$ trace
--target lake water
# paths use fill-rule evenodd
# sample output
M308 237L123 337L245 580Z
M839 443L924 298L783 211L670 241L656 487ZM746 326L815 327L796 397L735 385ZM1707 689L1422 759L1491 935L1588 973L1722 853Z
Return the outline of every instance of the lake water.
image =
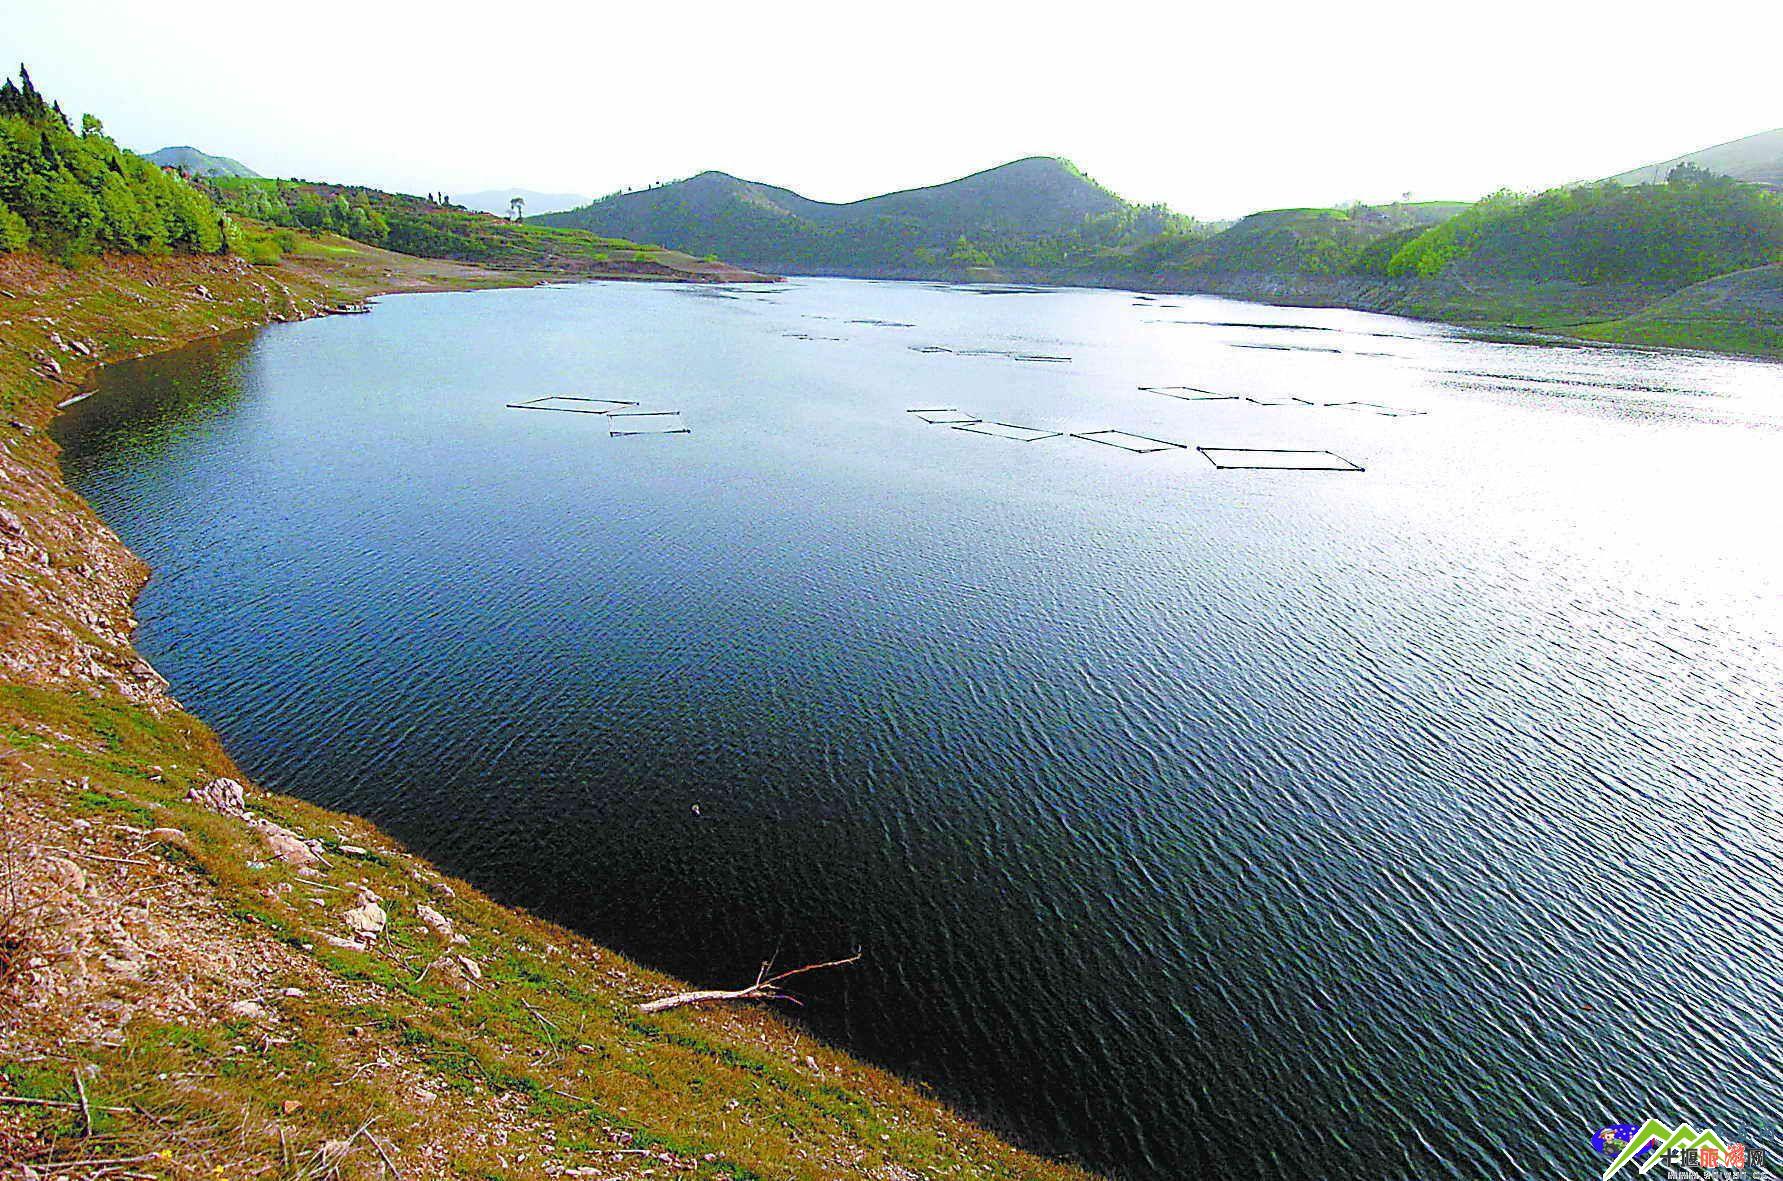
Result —
M1132 1179L1206 1175L1459 1178L1596 1175L1592 1131L1652 1116L1775 1147L1783 1094L1783 850L1778 751L1783 731L1783 368L1725 359L1482 343L1396 318L1172 297L803 280L750 289L607 285L383 299L372 315L306 322L115 367L61 423L69 479L157 572L140 602L142 650L263 785L364 814L481 886L700 983L741 984L770 953L784 965L865 949L860 966L808 979L806 1020L1035 1146ZM608 398L681 413L684 434L609 434L662 421L507 408L544 394ZM1193 447L1329 450L1366 471L1221 470ZM910 409L1064 432L1028 442L921 421ZM1107 428L1188 445L1143 453L1071 436Z

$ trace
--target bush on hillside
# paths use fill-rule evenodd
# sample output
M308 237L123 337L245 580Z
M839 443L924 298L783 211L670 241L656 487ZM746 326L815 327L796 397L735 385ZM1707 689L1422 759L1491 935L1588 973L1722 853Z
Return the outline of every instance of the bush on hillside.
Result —
M115 145L96 118L87 116L78 135L59 106L45 101L22 66L18 83L9 78L0 87L0 211L0 248L18 249L26 244L68 258L105 250L153 254L173 248L214 253L224 244L219 212L199 190L144 159Z
M0 202L0 253L25 249L29 242L29 228L23 218L6 207L4 202Z
M1501 192L1404 244L1388 264L1389 275L1430 277L1460 266L1472 274L1519 281L1568 280L1582 284L1643 283L1677 288L1735 271L1783 260L1783 198L1760 188L1693 169L1679 169L1665 184L1624 186L1609 182L1553 190L1530 198Z

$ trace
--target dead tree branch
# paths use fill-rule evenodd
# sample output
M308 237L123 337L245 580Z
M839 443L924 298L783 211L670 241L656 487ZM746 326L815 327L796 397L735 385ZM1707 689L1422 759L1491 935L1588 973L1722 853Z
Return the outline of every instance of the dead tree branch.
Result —
M683 1006L727 1001L750 1000L784 1000L798 1005L798 999L784 992L779 985L789 978L813 971L857 963L862 957L862 951L858 951L847 958L810 964L772 975L772 961L763 964L754 983L743 988L731 990L695 990L681 993L644 1003L639 1006L641 1012L653 1013Z

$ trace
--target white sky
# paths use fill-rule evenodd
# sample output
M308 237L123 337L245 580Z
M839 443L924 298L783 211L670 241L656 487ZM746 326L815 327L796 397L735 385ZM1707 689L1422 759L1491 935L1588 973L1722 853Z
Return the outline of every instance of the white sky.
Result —
M1471 198L1501 186L1529 189L1598 176L1783 125L1777 46L1783 41L1783 5L1702 0L1684 7L1546 3L1246 3L1199 11L1188 3L1075 5L911 1L869 8L833 3L630 3L264 5L231 0L0 0L0 63L27 62L40 86L73 113L93 110L122 144L143 151L178 143L237 158L263 174L356 182L410 192L511 187L601 193L716 168L833 201L936 182L1029 154L1064 155L1122 195L1208 217L1352 199Z

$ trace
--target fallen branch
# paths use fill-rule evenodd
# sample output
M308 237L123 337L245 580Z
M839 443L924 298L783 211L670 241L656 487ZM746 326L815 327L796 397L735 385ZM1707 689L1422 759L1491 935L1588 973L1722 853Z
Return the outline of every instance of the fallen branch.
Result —
M798 1004L797 998L786 994L779 986L781 982L795 976L817 970L854 964L863 957L858 949L855 954L846 958L807 965L770 976L772 961L763 964L754 983L743 988L731 990L692 990L641 1004L639 1008L641 1012L653 1013L688 1005L741 1000L783 1000Z
M85 1126L85 1133L88 1137L92 1137L94 1129L92 1113L81 1075L81 1068L77 1065L73 1072L73 1076L79 1099L79 1105L82 1113Z
M26 1097L0 1095L0 1104L28 1105L72 1109L82 1108L82 1103ZM90 1106L90 1110L114 1114L131 1114L134 1109L125 1107L95 1106Z

